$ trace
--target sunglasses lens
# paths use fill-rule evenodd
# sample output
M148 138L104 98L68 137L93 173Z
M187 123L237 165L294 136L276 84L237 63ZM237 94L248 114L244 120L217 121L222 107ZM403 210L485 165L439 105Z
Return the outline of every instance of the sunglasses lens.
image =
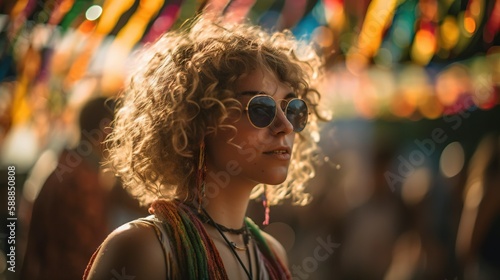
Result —
M303 100L299 99L293 99L288 103L286 111L286 116L289 121L292 125L295 132L299 132L303 130L305 127L307 123L308 119L308 108L306 104Z
M253 125L259 128L263 128L269 126L274 119L276 111L276 104L274 100L270 97L266 96L259 96L252 99L248 105L248 116Z

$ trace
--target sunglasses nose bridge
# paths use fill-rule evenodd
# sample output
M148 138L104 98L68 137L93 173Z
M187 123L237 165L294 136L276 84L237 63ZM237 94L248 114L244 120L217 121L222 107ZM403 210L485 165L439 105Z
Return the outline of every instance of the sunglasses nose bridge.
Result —
M276 107L276 114L271 124L270 124L274 129L287 132L285 133L287 134L291 132L292 132L294 128L292 123L291 122L287 117L285 111L286 111L286 107L289 103L285 100L281 100L276 102L277 103L279 102L278 106L282 109L278 111Z
M280 107L282 111L285 111L288 104L288 101L283 99L284 100L280 100L276 102L279 103L279 107Z

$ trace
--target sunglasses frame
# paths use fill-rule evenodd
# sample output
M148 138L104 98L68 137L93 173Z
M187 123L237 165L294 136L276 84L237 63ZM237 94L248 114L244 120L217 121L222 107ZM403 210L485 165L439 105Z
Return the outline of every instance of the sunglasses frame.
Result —
M303 102L306 107L306 112L308 116L309 114L309 108L307 104L303 99L297 98L293 98L288 100L286 99L275 100L275 99L268 95L262 94L252 96L245 107L246 114L248 119L252 126L258 129L263 129L269 127L275 120L277 116L278 112L277 113L278 107L278 103L279 101L279 106L285 115L285 117L290 124L292 124L293 130L295 132L301 132L307 125L307 121L303 128L299 130L295 130L295 128L288 118L286 118L287 111L289 107L290 102L294 101L295 100L299 100ZM255 125L250 117L249 112L249 107L252 101L253 100L257 98L268 98L274 101L275 105L275 110L273 119L271 120L269 124L263 127L259 127ZM283 106L283 102L285 102L285 105Z

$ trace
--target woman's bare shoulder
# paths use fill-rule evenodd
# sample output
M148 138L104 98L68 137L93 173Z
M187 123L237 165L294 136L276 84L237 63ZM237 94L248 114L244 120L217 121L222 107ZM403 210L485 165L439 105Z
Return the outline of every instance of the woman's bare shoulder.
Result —
M159 279L163 280L166 279L166 269L165 259L162 246L155 232L154 226L144 223L132 222L119 227L110 234L101 245L101 247L90 270L87 280L114 279L133 279L137 280L146 279L154 280Z

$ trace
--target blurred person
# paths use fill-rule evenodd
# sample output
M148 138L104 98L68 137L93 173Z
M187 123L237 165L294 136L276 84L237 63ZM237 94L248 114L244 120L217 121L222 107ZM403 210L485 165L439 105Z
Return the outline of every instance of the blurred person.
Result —
M479 279L483 280L496 279L500 279L500 137L497 135L487 135L480 143L471 160L464 192L464 203L457 238L457 251L459 258L464 265L464 279Z
M83 279L291 279L285 250L277 240L263 231L245 215L251 198L261 197L266 208L288 198L299 204L306 204L310 197L302 190L314 172L311 160L315 151L315 144L310 135L317 130L319 93L312 87L321 62L312 47L299 44L288 31L269 34L259 27L244 23L229 23L207 16L198 18L178 30L166 33L159 40L142 51L142 60L120 99L113 130L109 138L110 162L128 190L144 204L150 204L150 216L127 223L108 236L90 261Z
M46 179L41 188L32 206L31 216L27 222L29 230L21 275L21 279L80 279L87 263L93 252L104 239L110 231L108 216L109 209L108 193L116 182L112 178L107 180L102 171L101 164L104 148L102 142L110 130L109 126L113 116L113 110L105 103L106 97L99 97L87 101L81 109L78 121L80 130L80 138L76 148L62 151L57 161L57 165Z

